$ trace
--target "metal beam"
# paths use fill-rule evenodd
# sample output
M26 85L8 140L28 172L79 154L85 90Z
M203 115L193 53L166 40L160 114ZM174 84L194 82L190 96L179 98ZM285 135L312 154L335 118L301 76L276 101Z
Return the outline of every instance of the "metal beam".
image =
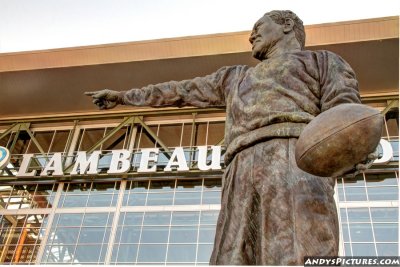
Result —
M89 154L96 150L99 147L106 141L110 138L123 127L129 124L133 121L134 121L134 117L126 117L121 123L109 132L101 139L92 146L87 152Z
M87 151L85 151L89 154L96 150L99 147L106 141L110 138L119 130L123 127L134 122L135 121L135 117L126 117L121 123L114 128L102 138L99 140ZM71 162L73 163L67 165L64 169L64 172L69 172L71 171L74 164L74 162Z
M46 153L40 144L35 137L34 134L30 131L29 126L25 125L23 125L22 128L22 130L25 130L27 132L31 139L34 143L40 152L44 157L46 157Z
M155 139L158 144L163 148L165 152L170 152L170 150L160 138L145 124L141 118L137 117L136 116L135 122L140 124L151 136L151 137Z
M17 131L19 130L18 126L19 128L20 123L15 123L11 125L6 131L1 134L0 135L0 139L4 138L6 136L13 131Z
M381 113L383 114L381 115L387 115L385 114L391 110L391 109L395 107L399 107L399 100L390 100L392 101L388 101L388 105L385 108Z

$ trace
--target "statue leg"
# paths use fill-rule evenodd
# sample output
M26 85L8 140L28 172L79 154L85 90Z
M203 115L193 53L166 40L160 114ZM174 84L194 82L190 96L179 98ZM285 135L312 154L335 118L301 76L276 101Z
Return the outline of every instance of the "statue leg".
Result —
M330 256L337 255L338 241L338 224L335 203L333 197L334 179L313 176L302 171L297 166L294 159L294 150L296 139L276 139L255 145L240 152L228 167L224 176L221 210L217 225L217 230L213 253L209 264L234 265L238 264L251 265L303 265L303 256Z

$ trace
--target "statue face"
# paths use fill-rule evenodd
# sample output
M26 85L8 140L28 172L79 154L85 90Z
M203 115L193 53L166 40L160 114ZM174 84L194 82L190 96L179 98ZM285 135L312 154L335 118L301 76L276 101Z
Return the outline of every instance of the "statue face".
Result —
M269 51L284 37L284 31L283 26L276 23L267 15L265 15L256 22L254 26L251 34L249 40L252 45L252 53L253 57L257 59L262 60L266 59Z

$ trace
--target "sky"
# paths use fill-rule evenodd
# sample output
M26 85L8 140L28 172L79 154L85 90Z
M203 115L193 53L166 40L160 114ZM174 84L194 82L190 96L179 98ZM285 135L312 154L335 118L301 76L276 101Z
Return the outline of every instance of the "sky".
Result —
M17 52L114 43L208 34L233 32L250 30L255 22L266 12L277 9L289 9L296 13L303 21L305 25L390 16L400 15L400 0L394 0L282 0L0 0L0 53Z

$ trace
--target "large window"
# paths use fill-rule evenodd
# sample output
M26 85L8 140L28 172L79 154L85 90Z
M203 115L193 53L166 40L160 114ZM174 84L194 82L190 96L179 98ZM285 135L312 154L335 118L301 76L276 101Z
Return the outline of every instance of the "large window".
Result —
M221 178L215 179L186 179L166 180L132 181L128 182L123 203L124 206L148 206L171 205L190 205L213 204L220 204L221 184Z
M399 243L399 227L398 223L399 219L399 215L398 208L382 207L365 207L363 208L344 208L340 209L344 244L346 256L363 256L367 255L374 256L394 256L398 255Z
M63 208L72 207L110 207L116 205L120 183L118 182L95 183L91 182L84 182L82 183L69 183L64 185L58 207L65 207Z
M49 264L58 263L76 263L83 264L104 263L110 235L113 213L63 213L61 214L56 214L49 235L41 262Z
M12 210L26 209L39 208L51 208L53 204L54 198L57 188L57 184L53 183L51 184L44 184L22 185L9 185L0 186L0 207L5 209Z
M163 264L167 263L172 264L183 264L208 263L213 245L218 211L167 211L163 212L126 212L122 213L118 224L118 229L114 246L111 264Z
M27 264L35 262L38 251L42 244L42 240L47 224L47 220L48 214L30 214L28 215L4 215L0 216L0 262L10 264Z

